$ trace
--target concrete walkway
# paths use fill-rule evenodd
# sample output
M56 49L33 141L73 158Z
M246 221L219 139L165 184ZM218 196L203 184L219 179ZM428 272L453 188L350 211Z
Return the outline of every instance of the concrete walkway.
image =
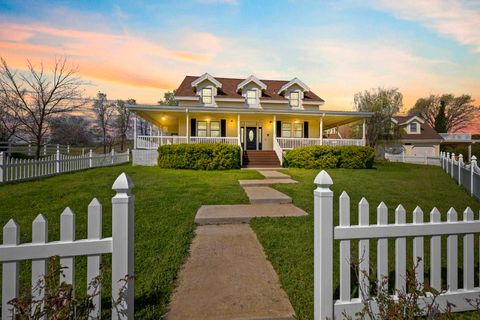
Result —
M288 176L278 171L268 170L258 170L266 179L264 180L239 180L252 204L226 205L204 205L198 211L194 221L199 225L196 229L196 236L191 244L190 255L180 273L176 289L173 295L167 319L172 320L195 319L210 320L280 320L295 319L294 311L271 264L266 258L262 247L248 223L252 217L282 217L307 215L304 211L293 205L290 197L268 186L275 183L297 183ZM250 185L245 181L257 181ZM257 183L264 181L263 185Z

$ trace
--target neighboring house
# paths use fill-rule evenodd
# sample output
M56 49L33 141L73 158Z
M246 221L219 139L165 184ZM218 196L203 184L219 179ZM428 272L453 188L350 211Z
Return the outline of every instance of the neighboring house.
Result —
M156 136L135 136L136 154L140 155L142 150L157 149L159 145L181 143L211 143L218 142L238 145L246 152L243 156L251 161L254 156L261 153L249 151L263 151L263 157L270 152L277 162L282 161L283 150L308 145L365 145L365 133L362 139L330 139L323 134L328 130L346 124L364 120L373 114L366 112L340 111L323 110L324 100L315 93L303 82L297 78L288 81L259 79L252 75L243 79L214 77L206 72L203 76L186 76L176 91L175 99L179 106L153 105L139 105L129 106L129 109L158 128L160 133ZM141 157L145 158L146 151Z
M439 157L440 153L440 144L443 140L441 136L423 119L417 116L392 116L392 121L400 130L398 142L403 145L403 155L410 157Z

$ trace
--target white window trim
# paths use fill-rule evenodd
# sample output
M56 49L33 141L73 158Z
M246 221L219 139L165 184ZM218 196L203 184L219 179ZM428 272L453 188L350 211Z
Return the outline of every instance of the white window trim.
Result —
M301 95L299 91L297 90L293 91L292 90L289 94L289 104L291 108L297 109L301 108ZM297 105L293 105L291 95L293 94L297 94Z
M214 91L212 87L205 87L201 89L200 93L201 101L203 105L207 105L210 106L214 104L214 100L213 95L214 97ZM210 90L211 93L210 98L210 103L208 103L204 102L204 98L203 94L204 90Z
M218 130L213 130L214 131L218 131L218 136L214 136L217 137L221 137L221 121L219 120L208 121L204 120L199 120L201 121L197 121L196 130L196 136L199 137L213 137L212 135L212 128L211 124L214 123L218 123ZM205 136L200 136L198 135L199 129L199 123L206 123Z
M304 127L303 122L286 122L282 121L281 124L281 137L284 138L303 138L305 137L304 132ZM290 126L290 131L289 129L290 135L289 137L285 137L283 134L286 130L283 129L284 124L289 124ZM301 137L296 137L295 134L295 126L299 126L300 128L301 133Z
M258 106L259 102L259 97L258 90L254 89L248 89L245 94L245 96L246 102L249 107L254 106ZM251 104L248 100L249 100L248 95L249 92L254 92L255 96L255 103Z

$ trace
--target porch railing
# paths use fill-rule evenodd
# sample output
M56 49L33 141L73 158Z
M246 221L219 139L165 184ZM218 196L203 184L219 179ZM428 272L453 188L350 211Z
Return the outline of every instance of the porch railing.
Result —
M137 136L137 149L156 149L162 145L180 144L187 143L221 143L234 145L238 144L238 137L191 137L187 138L186 136Z
M364 146L364 140L360 139L330 139L322 138L324 139L318 138L276 138L281 149L292 149L300 147L310 146L317 145L343 146Z
M234 145L238 145L238 138L236 137L190 137L190 143L221 143Z

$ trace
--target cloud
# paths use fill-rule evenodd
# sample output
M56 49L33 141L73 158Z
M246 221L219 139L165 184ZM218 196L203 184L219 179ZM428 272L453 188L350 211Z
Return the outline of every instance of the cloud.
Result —
M384 10L390 11L397 17L402 19L418 21L423 25L443 35L453 39L464 45L472 46L475 52L480 53L480 11L479 7L474 7L465 1L457 0L404 0L400 1L382 0L373 0L374 5Z

